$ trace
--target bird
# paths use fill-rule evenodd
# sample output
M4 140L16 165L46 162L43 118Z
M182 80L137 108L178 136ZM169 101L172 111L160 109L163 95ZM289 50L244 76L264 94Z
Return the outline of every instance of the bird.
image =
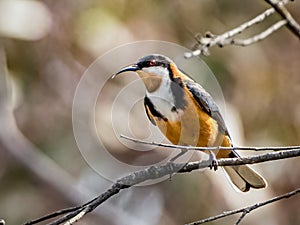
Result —
M142 57L134 63L122 68L111 77L113 78L120 74L135 72L142 79L146 92L144 99L144 103L145 111L151 123L157 127L172 144L177 145L205 147L212 147L216 146L229 147L233 146L231 138L222 116L217 105L212 97L200 84L196 82L181 70L171 59L164 55L158 54L151 54ZM233 185L239 190L243 192L248 192L251 188L256 189L266 188L267 184L266 180L257 172L247 165L239 165L235 166L225 166L223 167ZM233 158L240 157L238 153L234 150L219 150L216 154L206 151L213 159L212 163L215 170L217 169L216 158ZM183 150L178 156L184 154Z

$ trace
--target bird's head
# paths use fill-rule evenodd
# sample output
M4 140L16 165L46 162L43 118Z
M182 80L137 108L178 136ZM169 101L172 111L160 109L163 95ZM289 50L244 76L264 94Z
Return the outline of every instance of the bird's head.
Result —
M161 84L164 79L170 79L173 74L172 69L173 71L176 67L177 68L173 61L171 60L167 57L163 55L157 54L153 54L142 57L135 63L130 65L123 68L115 74L114 74L112 78L122 73L132 71L137 73L143 81L148 92L153 92L159 88Z

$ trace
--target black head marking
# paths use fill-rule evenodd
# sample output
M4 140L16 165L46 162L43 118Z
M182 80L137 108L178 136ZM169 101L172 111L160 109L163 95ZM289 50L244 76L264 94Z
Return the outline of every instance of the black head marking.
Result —
M165 56L157 54L151 54L153 55L149 55L145 56L138 60L137 64L141 69L143 68L155 66L161 66L166 68L170 68L170 66L171 60L169 59Z
M171 90L175 99L175 108L178 109L184 109L186 105L186 103L184 97L183 83L180 77L175 77L171 68L171 64L173 63L168 57L158 54L151 54L153 55L149 55L145 56L138 60L137 64L136 64L140 69L155 66L161 66L165 68L167 68L171 82Z

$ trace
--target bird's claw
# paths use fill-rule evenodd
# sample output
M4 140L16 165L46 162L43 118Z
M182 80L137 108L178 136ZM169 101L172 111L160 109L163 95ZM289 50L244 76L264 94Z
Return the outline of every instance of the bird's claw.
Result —
M210 152L209 157L210 163L210 167L209 165L210 169L214 169L215 172L218 168L218 163L215 155L211 150Z

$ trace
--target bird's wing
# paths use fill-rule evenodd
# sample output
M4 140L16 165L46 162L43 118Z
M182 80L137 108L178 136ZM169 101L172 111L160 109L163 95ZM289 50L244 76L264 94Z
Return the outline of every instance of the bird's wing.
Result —
M183 81L188 90L193 96L202 109L204 111L215 120L216 120L219 126L219 131L229 136L225 123L221 115L218 107L212 97L201 85L191 80L188 79Z

